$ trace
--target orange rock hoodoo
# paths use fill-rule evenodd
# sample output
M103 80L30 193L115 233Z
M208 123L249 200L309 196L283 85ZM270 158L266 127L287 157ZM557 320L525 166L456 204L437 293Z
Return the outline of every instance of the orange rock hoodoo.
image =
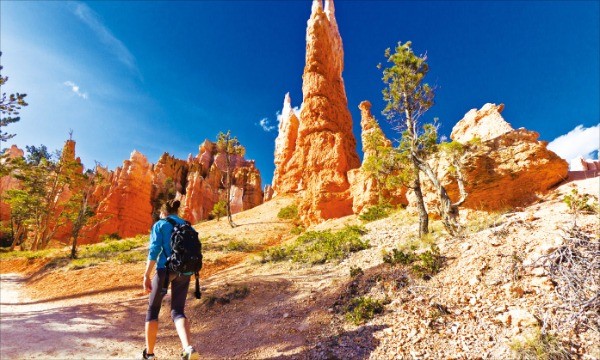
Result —
M352 214L352 198L349 190L348 171L359 167L360 162L356 149L356 143L352 130L352 120L348 105L342 76L343 66L343 52L342 43L334 13L333 0L325 0L325 5L319 0L313 0L311 15L307 24L306 42L306 62L303 78L303 98L297 134L295 134L296 120L286 95L276 148L275 161L276 166L273 188L276 193L300 193L299 214L305 222L316 222L326 219Z
M386 138L379 124L371 112L371 103L368 101L362 101L359 106L361 113L361 135L363 155L363 165L358 169L353 169L348 172L348 177L351 184L351 192L353 200L353 209L354 213L359 213L368 206L377 204L380 199L380 194L388 202L393 205L408 203L405 196L406 188L399 188L395 191L391 191L387 189L382 189L373 175L368 173L365 168L365 163L369 158L378 156L377 147L392 147L392 142Z

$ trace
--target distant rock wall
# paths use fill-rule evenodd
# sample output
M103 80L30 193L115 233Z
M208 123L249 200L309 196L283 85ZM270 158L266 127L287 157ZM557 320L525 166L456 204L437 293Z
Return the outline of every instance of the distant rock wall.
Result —
M161 156L156 164L151 164L144 155L137 151L132 152L130 158L114 171L100 167L96 167L103 180L94 189L89 203L96 208L95 214L81 232L80 244L96 243L105 236L115 234L122 238L149 233L152 223L157 220L160 207L167 199L176 198L181 200L180 215L192 223L208 219L215 204L220 200L225 200L226 196L224 176L227 172L225 155L218 152L214 143L207 140L200 146L199 154L195 157L190 156L187 160L178 159L166 153ZM263 194L260 174L253 161L249 161L240 156L232 156L232 188L231 194L232 214L255 207L263 202ZM9 189L18 188L20 182L9 176L0 177L0 195ZM81 162L75 155L75 142L70 140L65 143L61 158ZM61 225L55 235L56 240L68 243L72 226L69 222ZM0 221L10 221L10 207L4 203L0 203ZM23 151L14 146L7 151L10 157L23 157ZM67 188L61 193L61 199L67 201L72 192ZM83 171L82 165L78 171Z

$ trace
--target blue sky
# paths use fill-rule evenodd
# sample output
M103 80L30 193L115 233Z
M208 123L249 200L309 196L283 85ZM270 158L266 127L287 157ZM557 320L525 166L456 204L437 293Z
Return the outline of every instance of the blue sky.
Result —
M265 184L270 183L274 169L273 158L277 119L286 92L290 92L294 107L302 102L301 86L305 55L305 31L312 1L191 1L187 2L103 1L82 2L36 1L24 2L0 1L0 61L9 80L2 92L25 92L30 105L22 111L21 121L5 129L18 135L2 147L45 144L50 149L60 149L72 130L78 153L87 168L97 161L114 170L135 149L146 155L153 164L164 151L183 159L198 152L198 146L205 138L215 139L218 132L230 129L247 149L247 158L255 159ZM381 72L375 66L384 60L383 51L401 41L412 40L415 53L428 53L430 69L427 82L437 85L436 104L425 116L426 121L438 117L442 124L441 133L446 136L467 111L489 102L506 104L503 116L515 128L523 127L541 133L541 140L554 141L553 148L569 160L576 155L587 156L599 148L600 90L599 1L432 1L338 1L334 3L345 52L344 78L356 137L360 148L359 104L363 99L373 102L373 112L390 138L397 138L380 113L383 108Z

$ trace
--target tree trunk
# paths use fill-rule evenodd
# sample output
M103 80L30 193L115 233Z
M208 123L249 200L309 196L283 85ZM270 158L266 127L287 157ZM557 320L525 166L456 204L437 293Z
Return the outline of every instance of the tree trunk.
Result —
M458 220L459 212L458 206L453 204L452 203L448 195L444 186L442 186L432 169L426 162L418 159L417 162L418 166L429 178L438 192L438 196L440 203L439 210L442 221L447 231L452 235L457 235L460 233L461 227Z
M230 155L228 151L226 154L226 163L227 167L226 184L227 184L226 189L227 200L226 201L226 209L228 221L229 223L232 228L236 227L235 223L233 222L232 217L230 205L231 199L231 164Z
M421 188L420 181L419 168L417 163L415 159L412 159L413 165L413 169L415 177L412 187L414 191L417 201L417 207L419 215L419 237L421 237L428 233L428 214L425 205Z

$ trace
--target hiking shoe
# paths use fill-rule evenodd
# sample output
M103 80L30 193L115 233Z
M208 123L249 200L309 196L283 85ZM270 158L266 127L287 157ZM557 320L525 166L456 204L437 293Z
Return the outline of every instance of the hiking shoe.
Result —
M190 345L191 346L186 347L182 353L181 356L181 360L197 360L199 359L199 355L194 348Z
M156 360L156 356L153 354L148 354L146 349L143 350L143 355L142 359L152 360Z

